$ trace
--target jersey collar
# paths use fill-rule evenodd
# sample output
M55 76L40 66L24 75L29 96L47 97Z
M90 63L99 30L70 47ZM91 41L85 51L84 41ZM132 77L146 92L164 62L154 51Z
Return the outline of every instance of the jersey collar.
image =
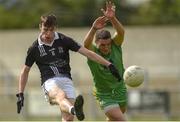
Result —
M54 39L51 44L48 44L43 42L40 37L41 35L41 33L39 34L38 39L38 43L40 46L43 45L52 46L54 42L54 40L59 39L59 36L57 32L54 32L55 36Z

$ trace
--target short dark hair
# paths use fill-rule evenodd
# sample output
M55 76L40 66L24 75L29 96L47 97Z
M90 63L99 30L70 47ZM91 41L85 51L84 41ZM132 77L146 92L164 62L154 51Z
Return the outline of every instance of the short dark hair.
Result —
M111 35L109 31L107 30L98 30L96 33L95 40L98 41L98 39L110 39L111 37Z
M57 26L57 19L55 15L54 14L50 14L48 15L42 15L40 19L41 19L40 22L41 26L42 24L46 27L53 27Z

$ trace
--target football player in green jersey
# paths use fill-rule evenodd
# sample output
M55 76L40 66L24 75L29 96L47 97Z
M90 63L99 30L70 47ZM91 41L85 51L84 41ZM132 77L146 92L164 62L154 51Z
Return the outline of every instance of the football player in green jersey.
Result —
M111 62L118 68L121 79L119 81L115 78L113 76L108 70L107 68L102 65L95 62L89 59L87 61L93 77L94 85L94 94L100 105L100 106L105 113L109 121L124 121L125 119L124 115L122 114L124 113L126 109L127 97L127 90L124 82L122 76L123 78L124 69L122 57L122 50L121 46L123 42L124 36L124 30L122 25L116 17L115 14L115 5L111 2L107 2L106 5L106 10L102 9L104 16L98 17L94 22L92 26L86 36L84 40L84 46L89 49L95 52ZM110 32L104 29L103 29L108 21L110 21L113 27L116 31L116 32L112 38ZM93 44L93 40L95 36L95 45Z

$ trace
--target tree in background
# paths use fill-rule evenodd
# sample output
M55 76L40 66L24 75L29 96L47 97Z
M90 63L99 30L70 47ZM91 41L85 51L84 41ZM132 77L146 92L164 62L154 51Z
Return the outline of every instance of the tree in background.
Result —
M131 15L131 19L130 23L135 24L141 24L139 25L146 24L144 25L151 24L158 24L162 25L173 24L180 24L180 0L151 0L151 1L142 5L138 8L137 13L132 16Z
M83 0L36 0L0 0L0 29L23 28L33 28L38 27L39 19L39 17L43 14L49 13L53 13L56 14L61 24L60 26L83 26L87 25L96 14L96 0L87 0L89 1Z
M65 27L76 27L89 26L94 19L98 16L102 14L100 10L102 6L105 6L105 0L0 0L0 29L6 29L29 28L38 28L39 18L42 14L49 13L53 13L57 15L58 21L60 21L60 26ZM180 24L180 0L148 0L143 4L136 6L131 5L127 4L127 0L113 0L116 6L117 13L117 18L125 25L132 25L167 24Z

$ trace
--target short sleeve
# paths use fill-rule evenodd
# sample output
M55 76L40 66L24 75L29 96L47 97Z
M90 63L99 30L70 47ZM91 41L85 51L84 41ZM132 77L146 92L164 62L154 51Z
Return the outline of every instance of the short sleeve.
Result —
M71 50L76 52L80 49L81 45L81 44L78 43L73 39L69 37L67 37L67 42L66 40L68 48Z
M26 65L30 67L34 64L35 60L34 54L36 53L33 53L34 51L32 47L30 47L27 52L27 55L25 61L25 65Z

